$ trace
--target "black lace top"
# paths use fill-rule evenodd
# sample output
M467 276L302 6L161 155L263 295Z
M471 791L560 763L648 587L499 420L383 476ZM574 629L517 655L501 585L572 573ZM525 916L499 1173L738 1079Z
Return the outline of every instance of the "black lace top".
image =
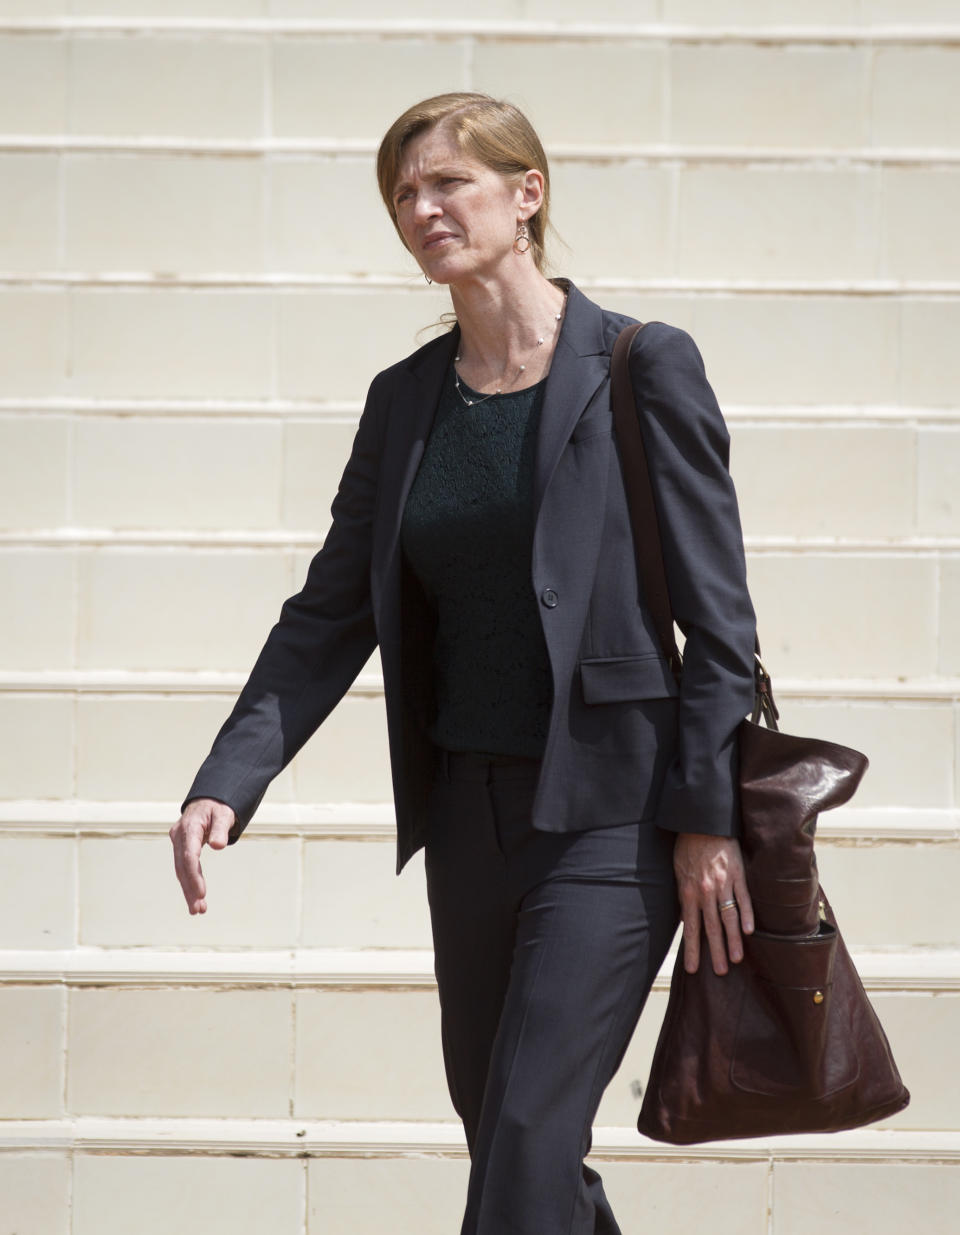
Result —
M443 748L538 757L543 754L552 695L550 667L531 578L534 458L545 380L525 390L486 398L460 383L465 395L478 401L468 407L455 389L451 368L421 464L407 500L402 523L402 545L406 555L437 613L434 665L438 714L431 736Z

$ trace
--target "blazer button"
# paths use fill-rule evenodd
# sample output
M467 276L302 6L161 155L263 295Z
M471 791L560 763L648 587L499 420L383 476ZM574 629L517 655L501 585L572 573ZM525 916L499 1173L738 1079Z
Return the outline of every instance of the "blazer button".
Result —
M544 606L548 608L555 608L558 604L558 594L553 588L545 588L541 595L541 600Z

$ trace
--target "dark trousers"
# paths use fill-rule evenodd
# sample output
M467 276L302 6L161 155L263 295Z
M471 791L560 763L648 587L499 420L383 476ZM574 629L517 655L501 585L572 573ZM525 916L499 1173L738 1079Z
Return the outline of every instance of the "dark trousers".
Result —
M529 820L538 771L536 760L497 761L478 755L441 755L432 792L426 863L447 1078L453 1103L464 1124L471 1157L470 1183L461 1235L621 1235L597 1174L584 1164L601 1095L621 1061L650 988L676 930L678 910L672 864L673 836L646 822L563 835L534 831Z

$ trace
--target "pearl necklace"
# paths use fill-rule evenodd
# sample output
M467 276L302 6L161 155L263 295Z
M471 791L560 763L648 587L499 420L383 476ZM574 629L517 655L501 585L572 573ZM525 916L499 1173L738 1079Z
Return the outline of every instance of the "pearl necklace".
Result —
M457 392L466 406L476 406L504 392L502 386L480 398L471 399L465 395L461 387L460 376L454 366L454 384ZM526 370L526 365L539 348L543 346L545 340L544 336L538 336L536 344L526 358L525 362L520 365L510 383L515 383ZM566 304L565 297L563 309L554 315L557 322L561 321ZM461 362L461 356L459 352L455 357L455 366Z

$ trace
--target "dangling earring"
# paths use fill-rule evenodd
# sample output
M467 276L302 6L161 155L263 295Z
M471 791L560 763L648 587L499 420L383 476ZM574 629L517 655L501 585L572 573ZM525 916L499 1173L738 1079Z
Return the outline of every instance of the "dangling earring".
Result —
M526 253L530 247L530 241L526 223L522 218L518 223L517 233L513 245L514 252L521 255Z
M432 285L433 281L425 272L423 277L428 285Z

